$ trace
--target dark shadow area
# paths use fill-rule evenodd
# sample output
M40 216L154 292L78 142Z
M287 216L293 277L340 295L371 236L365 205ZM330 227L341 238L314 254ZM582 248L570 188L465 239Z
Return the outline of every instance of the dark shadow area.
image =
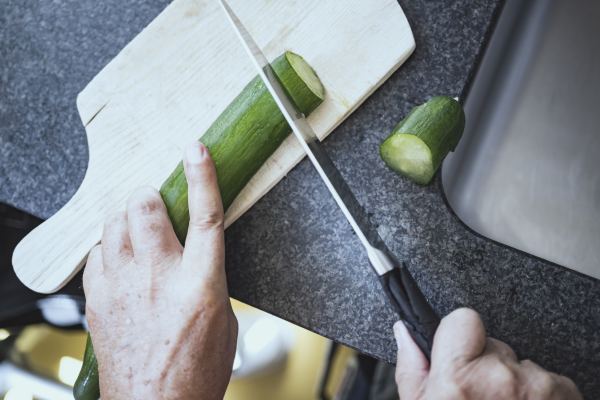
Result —
M62 328L81 328L85 301L81 285L81 272L66 286L57 293L49 295L40 294L32 291L20 282L14 272L11 262L12 252L20 240L29 232L42 222L42 220L5 204L0 204L0 294L2 298L0 305L0 328L18 328L37 323L45 323Z

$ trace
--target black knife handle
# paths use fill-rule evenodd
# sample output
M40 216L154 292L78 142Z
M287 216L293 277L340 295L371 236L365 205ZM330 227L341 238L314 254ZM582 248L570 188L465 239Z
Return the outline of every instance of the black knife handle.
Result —
M430 360L434 334L440 322L439 317L432 308L417 285L414 279L404 264L396 264L397 266L379 277L384 290L396 311L400 316L411 335L428 360Z

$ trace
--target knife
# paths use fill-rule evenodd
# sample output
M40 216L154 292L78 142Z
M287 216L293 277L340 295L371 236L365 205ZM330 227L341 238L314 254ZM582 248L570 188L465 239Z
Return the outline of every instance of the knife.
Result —
M248 54L252 60L262 80L315 168L366 250L370 264L379 277L380 282L389 300L409 331L412 337L429 360L430 358L434 334L439 323L439 318L422 293L404 263L398 262L390 252L339 172L327 154L305 117L288 97L265 56L244 26L225 0L220 0L221 5Z

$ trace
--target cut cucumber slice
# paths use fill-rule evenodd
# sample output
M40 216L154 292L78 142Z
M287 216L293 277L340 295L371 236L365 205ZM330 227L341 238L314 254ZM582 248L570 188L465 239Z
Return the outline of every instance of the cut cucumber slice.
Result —
M285 56L290 65L301 80L308 88L310 92L316 96L320 103L325 97L325 88L313 69L299 54L287 51ZM293 89L291 94L293 94Z
M425 142L417 136L410 134L392 134L381 147L381 156L388 166L394 170L408 177L419 184L427 184L433 176L434 172L431 151Z
M429 183L449 151L453 151L461 138L465 123L465 117L461 105L455 100L449 97L439 96L432 98L427 102L412 109L410 113L396 126L390 135L380 146L380 153L382 158L391 169L406 176L416 182L423 185Z

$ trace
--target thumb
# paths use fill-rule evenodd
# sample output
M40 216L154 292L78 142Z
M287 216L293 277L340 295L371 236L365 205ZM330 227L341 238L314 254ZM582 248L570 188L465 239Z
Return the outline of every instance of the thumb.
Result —
M395 377L398 388L398 393L401 400L412 400L421 399L424 393L425 383L429 373L429 363L410 335L402 320L395 323L393 328L398 348L396 370Z
M196 141L186 148L183 164L188 186L188 202L190 218L183 257L185 262L189 265L219 265L223 257L224 249L223 239L224 233L224 218L222 202L217 181L215 166L206 147L201 143ZM200 260L208 261L201 264Z

